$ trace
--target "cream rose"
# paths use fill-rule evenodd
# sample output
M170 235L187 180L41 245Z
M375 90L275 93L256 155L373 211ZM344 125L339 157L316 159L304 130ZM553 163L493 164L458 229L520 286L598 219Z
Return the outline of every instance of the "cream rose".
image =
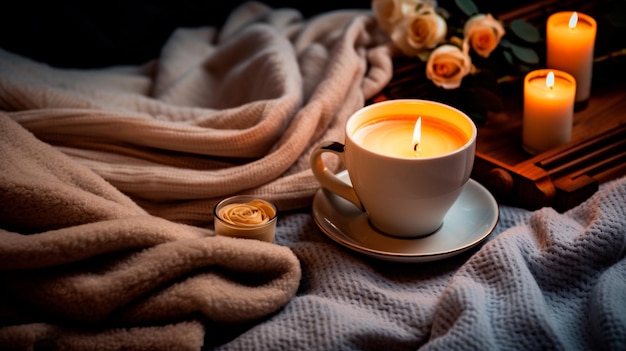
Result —
M400 0L372 0L371 6L375 17L377 21L380 28L388 34L392 32L394 26L402 20L403 14L402 9L402 5Z
M447 30L447 26L446 22L440 15L435 12L433 3L424 3L420 11L411 13L404 16L402 21L394 27L391 36L393 41L402 51L406 56L413 56L427 49L431 49L444 40Z
M258 200L254 200L248 203L234 203L226 205L220 209L218 216L225 222L236 225L251 226L262 224L267 222L273 218L276 214L274 208L269 204L264 201Z
M426 76L436 85L445 89L455 89L459 87L463 78L470 72L471 66L471 59L467 53L462 51L456 46L447 44L437 47L431 54L426 65Z
M392 31L394 26L401 22L404 16L415 11L418 5L432 2L433 1L415 0L372 0L371 5L374 15L380 27L389 35Z
M491 53L498 45L505 32L504 28L501 23L494 18L491 14L479 14L471 17L466 23L464 27L464 34L465 40L469 41L471 48L479 55L483 57L488 57Z

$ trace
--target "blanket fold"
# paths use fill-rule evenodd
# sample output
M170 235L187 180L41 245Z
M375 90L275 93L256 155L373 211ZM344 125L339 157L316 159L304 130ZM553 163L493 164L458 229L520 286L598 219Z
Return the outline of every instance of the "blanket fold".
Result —
M525 224L511 228L489 243L459 270L443 293L434 316L432 339L429 349L451 349L468 347L472 349L598 349L617 350L626 348L626 301L624 297L626 268L626 177L612 182L581 205L561 215L551 208L544 208L532 213Z
M163 47L159 60L142 66L84 70L59 69L0 50L0 109L38 137L93 170L152 214L179 222L201 226L210 225L212 218L211 207L222 198L239 193L254 194L275 202L281 211L307 207L319 185L309 170L308 160L312 147L322 139L342 139L345 120L390 81L392 70L387 38L381 35L371 14L365 10L345 10L328 13L306 20L295 10L273 8L251 1L235 9L221 29L211 27L179 28ZM329 162L337 170L338 162Z
M2 208L0 215L0 279L4 284L0 292L0 348L28 349L42 343L75 350L101 350L102 345L111 345L111 349L149 350L177 348L198 350L204 342L204 327L197 319L228 323L250 322L274 313L287 303L298 289L301 273L298 259L288 248L264 242L215 236L209 230L176 223L150 215L96 174L39 140L5 115L0 115L0 128L4 140L0 145L0 201Z
M501 221L486 243L470 251L445 260L415 264L384 262L357 255L320 237L313 219L305 215L290 219L300 229L283 241L299 256L305 277L298 293L280 313L222 346L217 350L271 350L282 349L305 350L572 350L625 350L626 343L626 177L604 184L597 193L577 207L565 213L560 213L551 208L532 211L506 206L500 208Z

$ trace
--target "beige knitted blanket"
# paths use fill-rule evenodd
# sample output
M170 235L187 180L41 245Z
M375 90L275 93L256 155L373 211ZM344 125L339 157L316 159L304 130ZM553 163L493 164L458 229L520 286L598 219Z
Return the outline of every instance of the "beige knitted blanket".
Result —
M305 20L294 10L269 8L258 3L247 3L233 12L223 28L179 29L163 48L159 59L139 67L117 67L89 70L56 69L0 49L0 172L0 348L31 349L41 347L78 350L158 350L162 349L195 350L202 346L210 323L249 323L268 316L285 306L296 293L301 275L299 260L287 247L255 241L217 237L211 233L212 209L216 201L233 194L253 194L275 202L281 211L306 207L319 186L307 167L310 150L321 139L341 139L345 119L391 80L391 56L368 11L338 11Z
M29 349L47 342L52 349L93 350L121 349L138 350L157 350L164 349L197 350L203 344L204 328L202 321L237 323L253 321L276 311L286 304L297 290L301 273L298 259L288 248L263 242L214 236L207 230L176 223L150 215L96 174L35 138L3 114L0 118L2 137L0 149L0 202L2 206L0 236L0 349Z
M206 225L211 222L211 209L218 200L232 194L253 194L272 200L283 210L308 206L319 185L308 168L308 154L320 139L342 139L345 119L382 88L391 78L391 58L370 14L364 10L330 12L305 21L297 11L286 9L271 9L258 3L248 3L235 10L222 28L179 29L166 44L158 60L139 67L116 67L94 70L56 69L0 50L0 109L38 137L94 171L151 213L164 218L189 224Z

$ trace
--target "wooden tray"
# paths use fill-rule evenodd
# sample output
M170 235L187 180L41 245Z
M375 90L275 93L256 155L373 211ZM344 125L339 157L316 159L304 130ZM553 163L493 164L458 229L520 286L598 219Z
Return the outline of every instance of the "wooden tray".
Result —
M599 75L598 68L603 68L604 79L595 79L592 83L592 94L585 108L575 111L572 138L570 143L535 156L526 153L521 149L522 101L523 94L521 86L509 93L504 113L490 117L486 125L480 127L475 165L472 176L492 191L500 202L530 209L550 206L562 212L577 205L593 194L602 183L626 175L626 85L620 77L606 78L620 71L622 62L597 62L594 66L594 78ZM498 15L505 23L518 18L534 23L540 27L551 13L564 10L578 10L593 14L595 10L603 6L603 1L589 2L574 0L564 1L544 0ZM596 40L596 55L610 52L609 57L616 52L607 29L605 23L599 23L602 27Z
M594 66L594 79L590 98L585 107L575 112L572 139L569 143L538 155L531 155L522 150L521 131L522 127L523 93L521 80L507 85L504 89L504 109L500 112L490 114L485 124L479 126L476 157L472 177L490 190L500 203L531 209L550 206L559 211L564 211L577 205L597 191L600 184L626 175L626 83L619 76L624 63L625 62L609 63L608 75L605 68L604 79L595 79L598 66ZM405 58L401 58L394 63L394 77L387 87L371 101L401 98L422 98L424 75L415 76L415 64ZM562 2L552 0L538 2L498 16L505 21L521 18L540 23L544 22L548 15L566 6L591 10L588 2L573 0Z
M550 206L559 211L564 211L577 205L597 191L600 184L626 175L626 83L592 87L592 94L585 108L575 112L572 139L569 143L537 155L530 155L523 150L521 137L522 123L522 89L513 89L506 98L504 111L490 115L486 123L479 127L476 155L472 178L487 187L501 203L531 209ZM420 97L407 95L390 96L385 90L374 101L397 98Z
M626 85L594 89L586 109L574 113L574 123L571 142L562 146L534 156L524 152L521 146L522 107L517 103L510 105L506 112L493 117L483 126L479 127L476 158L472 177L484 185L503 203L531 209L550 206L561 212L574 207L594 193L602 183L626 175Z

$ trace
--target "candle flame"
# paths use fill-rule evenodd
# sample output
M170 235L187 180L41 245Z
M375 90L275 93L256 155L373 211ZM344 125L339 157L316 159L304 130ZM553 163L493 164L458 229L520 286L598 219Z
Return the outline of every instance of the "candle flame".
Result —
M570 17L569 24L569 28L571 28L572 29L576 27L578 21L578 17L577 12L573 12L572 16Z
M546 86L551 89L553 88L555 81L555 77L553 72L551 71L550 71L547 76L546 79Z
M413 148L416 152L421 142L421 117L418 117L418 118L415 125L413 136Z

